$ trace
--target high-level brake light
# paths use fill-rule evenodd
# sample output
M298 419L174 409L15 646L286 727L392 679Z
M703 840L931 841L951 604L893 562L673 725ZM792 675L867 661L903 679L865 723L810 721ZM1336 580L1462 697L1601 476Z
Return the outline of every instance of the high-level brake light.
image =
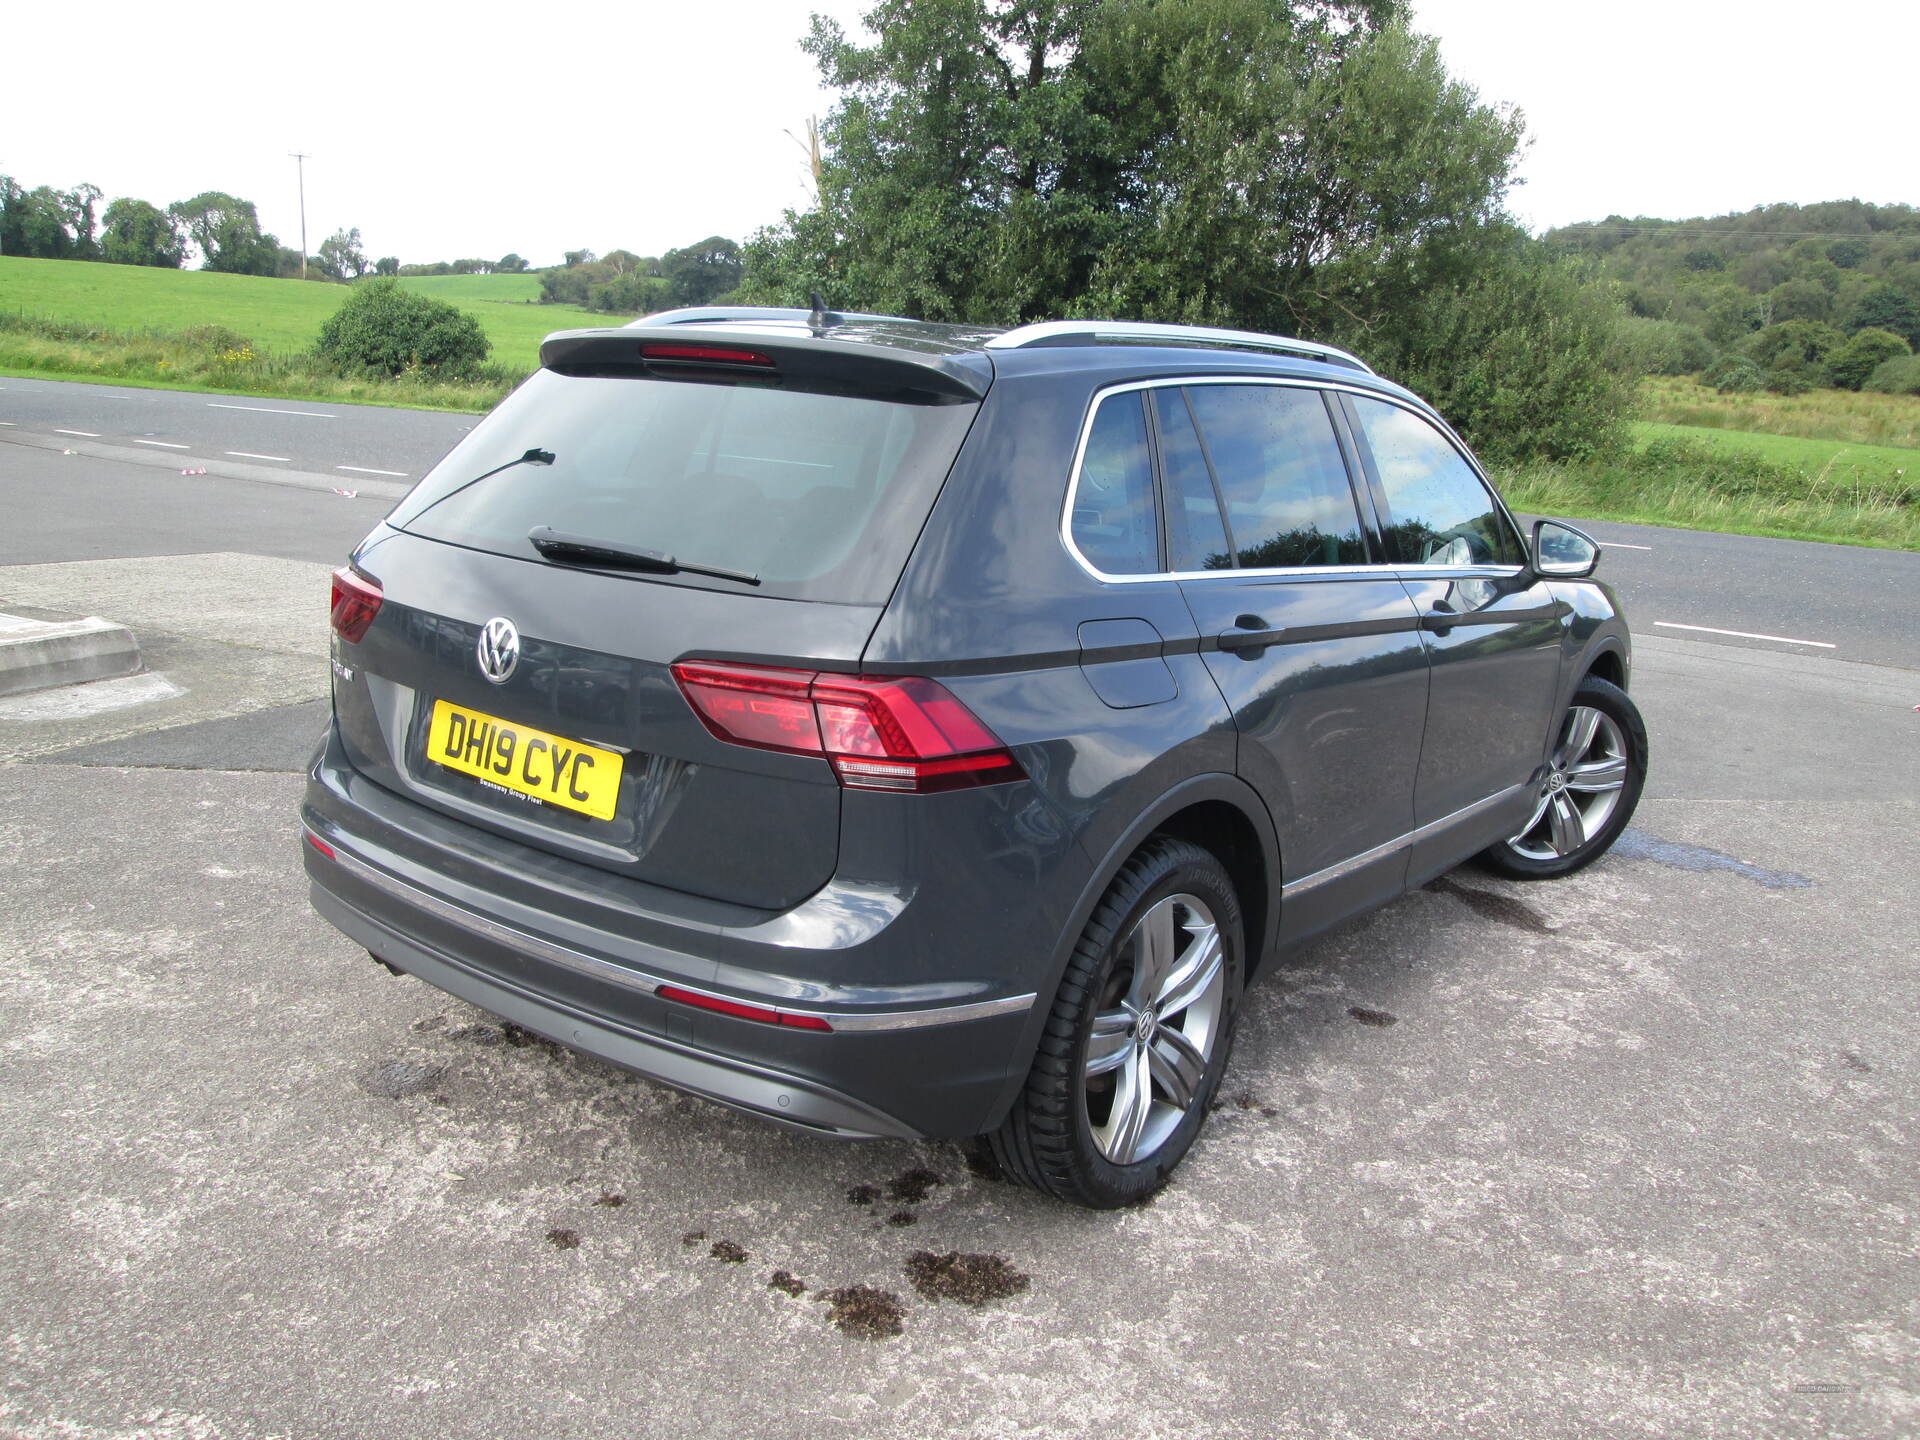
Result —
M771 367L774 363L772 357L764 353L723 346L676 343L649 343L641 346L641 355L645 360L655 361Z
M330 618L333 629L349 642L358 643L374 621L383 601L383 593L379 584L344 567L334 571L332 575Z
M946 689L933 680L917 677L855 677L831 673L694 661L675 664L672 672L687 700L712 734L732 744L828 758L843 786L924 794L1024 779L1024 772L1006 747Z

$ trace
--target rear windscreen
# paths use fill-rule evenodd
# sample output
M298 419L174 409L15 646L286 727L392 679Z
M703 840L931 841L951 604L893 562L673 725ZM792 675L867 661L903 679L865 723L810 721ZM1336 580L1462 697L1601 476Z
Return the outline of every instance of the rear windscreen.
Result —
M759 576L755 593L853 603L885 602L978 405L925 405L783 389L776 385L574 376L542 371L533 376L434 468L388 518L390 525L430 539L546 563L526 537L536 526L614 546L661 552L683 563ZM755 588L688 572L643 577L714 588ZM552 452L552 464L518 464L477 482L475 478L532 450Z

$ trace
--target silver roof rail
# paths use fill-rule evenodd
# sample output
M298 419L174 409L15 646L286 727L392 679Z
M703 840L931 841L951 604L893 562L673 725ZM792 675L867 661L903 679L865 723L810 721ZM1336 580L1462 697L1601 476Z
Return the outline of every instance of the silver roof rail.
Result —
M1316 342L1246 331L1127 321L1054 321L1027 325L1001 333L986 342L987 349L1009 349L1080 344L1096 344L1106 340L1160 340L1172 345L1227 345L1291 354L1353 368L1372 375L1371 367L1347 351Z
M741 306L679 308L646 315L626 323L628 327L724 323L731 322L774 321L807 324L814 311L798 308ZM834 312L835 321L857 320L870 321L896 318L855 312Z

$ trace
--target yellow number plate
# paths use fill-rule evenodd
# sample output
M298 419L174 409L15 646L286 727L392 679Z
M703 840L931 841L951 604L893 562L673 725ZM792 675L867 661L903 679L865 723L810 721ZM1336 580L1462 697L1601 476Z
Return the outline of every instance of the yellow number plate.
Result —
M566 739L437 700L432 713L426 757L440 765L518 794L605 820L614 818L624 757L618 753Z

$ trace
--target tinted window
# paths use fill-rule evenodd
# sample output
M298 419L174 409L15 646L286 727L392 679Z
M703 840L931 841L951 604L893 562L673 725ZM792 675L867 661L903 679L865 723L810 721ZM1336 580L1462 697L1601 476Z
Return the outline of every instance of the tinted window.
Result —
M1110 397L1100 405L1091 428L1074 497L1071 531L1076 547L1095 568L1109 575L1158 573L1157 519L1153 496L1152 472L1141 396L1135 391Z
M541 558L525 537L536 526L762 577L759 593L869 603L886 599L977 407L924 405L786 390L775 386L567 376L544 370L531 378L430 472L390 517L391 524L428 538L532 560ZM551 465L520 465L470 484L533 447L554 453ZM699 586L716 582L683 572L663 579Z
M1183 572L1232 567L1231 549L1221 519L1219 503L1183 392L1176 387L1152 390L1157 415L1174 570Z
M1319 391L1272 386L1196 385L1188 389L1226 504L1228 520L1241 569L1368 563L1356 505L1328 413Z
M1519 539L1475 472L1446 437L1428 421L1406 409L1382 401L1353 398L1390 509L1388 537L1389 558L1396 563L1519 565L1524 558Z

